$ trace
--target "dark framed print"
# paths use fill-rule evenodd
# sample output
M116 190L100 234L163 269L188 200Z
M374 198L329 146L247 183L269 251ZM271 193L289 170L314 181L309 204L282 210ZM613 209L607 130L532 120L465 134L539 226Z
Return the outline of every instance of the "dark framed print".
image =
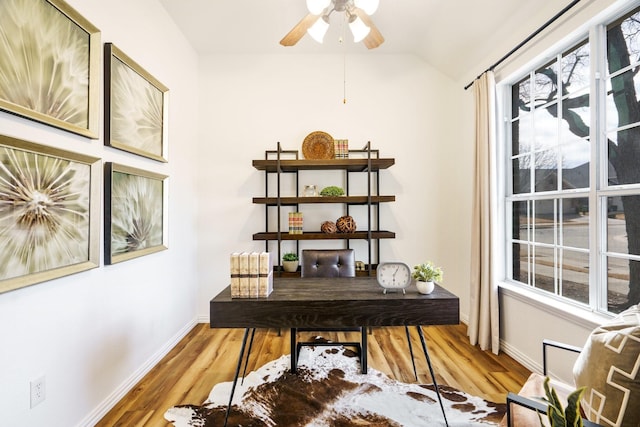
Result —
M94 139L99 138L99 102L101 48L100 31L62 0L1 0L0 5L0 109L58 128Z
M166 196L165 185L167 176L123 165L107 162L105 166L105 264L112 264L153 253L167 249L166 241L165 202Z
M0 135L0 249L0 292L9 291L93 268L99 265L101 159Z
M106 145L159 161L166 162L167 136L167 119L168 89L133 60L111 43L105 43L105 145Z

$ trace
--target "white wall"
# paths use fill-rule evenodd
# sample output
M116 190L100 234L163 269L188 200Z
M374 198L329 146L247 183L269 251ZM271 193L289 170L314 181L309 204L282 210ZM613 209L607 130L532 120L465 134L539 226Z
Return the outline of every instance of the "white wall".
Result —
M431 259L445 268L445 286L461 298L461 319L468 317L469 246L473 159L473 96L462 88L482 70L470 70L466 79L454 82L414 55L350 55L346 57L346 104L342 104L344 60L342 55L213 55L198 58L156 0L93 2L69 1L103 32L103 41L112 41L170 88L169 164L162 164L102 146L102 140L92 141L0 112L0 133L92 155L169 175L169 250L0 295L0 409L3 424L14 426L51 426L90 425L197 320L208 321L208 301L228 284L228 254L237 250L262 250L264 243L252 241L252 234L263 229L263 206L251 204L252 197L263 195L264 175L250 165L280 141L285 149L300 149L305 135L321 129L338 138L348 138L352 147L361 147L368 141L386 157L395 157L396 165L381 173L383 194L396 194L396 202L381 206L382 227L397 232L397 239L382 241L382 260L401 260L411 265ZM546 337L581 342L589 331L589 322L570 319L508 293L502 296L503 343L509 352L532 366L539 364L539 342ZM43 404L29 410L29 380L46 375L47 399ZM516 34L503 40L485 66L502 55L528 34ZM576 18L583 21L612 1L598 0L588 3L588 11Z
M339 55L215 55L201 58L200 76L202 95L200 100L201 140L200 180L205 186L201 198L198 228L202 232L199 266L202 284L198 313L208 314L208 301L228 284L228 257L230 252L244 250L263 250L265 243L252 241L252 235L264 228L264 206L251 204L252 197L263 196L265 175L251 166L252 159L263 159L265 150L274 150L279 140L284 149L301 150L305 135L320 129L335 137L348 139L350 147L362 148L368 140L383 157L394 157L397 164L381 173L381 194L396 194L396 201L381 207L381 227L396 232L396 239L381 241L381 260L402 260L411 266L429 259L444 266L446 287L461 297L464 313L467 306L468 264L458 262L461 257L465 257L469 223L467 213L471 204L466 194L466 177L461 180L458 170L460 158L466 168L469 156L460 145L459 120L456 109L460 103L452 93L457 93L452 81L413 55L349 55L346 59L347 102L343 105L343 57ZM319 230L319 219L315 224L305 215L305 230ZM320 183L320 175L310 175L299 183ZM325 242L304 242L307 247L321 247ZM338 215L328 211L324 219L335 220ZM366 250L359 252L356 245L356 258L362 259ZM311 208L303 206L303 213Z
M103 146L103 140L91 140L0 112L0 133L128 165L169 175L169 250L111 266L102 265L96 269L0 295L0 425L21 427L92 425L117 398L195 323L198 292L196 212L198 208L197 172L197 95L198 91L197 56L156 0L92 2L69 0L70 4L102 31L102 41L114 43L170 88L169 163L163 164ZM46 401L29 410L29 381L42 375L46 377Z
M502 349L532 370L541 370L542 362L542 340L548 338L575 345L582 346L591 330L606 318L568 306L561 307L557 302L538 297L534 298L524 295L516 288L503 285L500 298L501 334ZM596 17L611 14L615 10L627 9L639 3L631 1L596 0L588 2L583 2L577 6L511 57L496 69L496 80L498 84L507 80L537 58L556 49L559 44L566 46L586 34L584 27ZM478 70L470 70L467 77L459 82L456 88L458 92L470 81L530 34L549 17L553 16L557 11L549 10L543 12L537 25L535 18L499 41L494 52ZM471 88L464 95L464 103L465 119L460 122L463 124L464 144L470 151L473 147L474 129L474 100ZM557 366L552 366L553 374L567 380L571 380L571 359L555 354L551 357L559 362ZM504 279L504 264L497 272L499 280ZM469 257L465 257L463 264L468 264ZM556 4L550 4L554 8L558 8ZM531 28L525 27L536 24Z

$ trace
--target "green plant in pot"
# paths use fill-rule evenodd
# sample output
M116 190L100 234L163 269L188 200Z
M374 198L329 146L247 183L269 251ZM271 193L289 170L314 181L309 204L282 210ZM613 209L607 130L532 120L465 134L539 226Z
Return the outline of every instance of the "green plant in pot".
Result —
M563 408L562 404L555 390L549 384L550 378L546 377L543 384L546 396L544 400L548 403L547 416L551 427L579 427L583 426L580 410L580 400L585 389L582 387L572 392L567 398L567 407ZM541 426L543 425L542 416L539 414Z
M282 263L283 269L287 272L293 272L297 271L298 266L299 262L299 258L297 254L293 252L288 252L283 255L282 259Z
M416 265L415 264L412 276L416 281L416 285L420 293L425 294L430 294L435 288L434 282L443 280L443 272L441 268L436 266L433 262L429 261L428 262Z
M346 193L345 192L341 187L335 186L330 186L323 188L320 193L321 196L334 196L334 197L338 196L342 196Z

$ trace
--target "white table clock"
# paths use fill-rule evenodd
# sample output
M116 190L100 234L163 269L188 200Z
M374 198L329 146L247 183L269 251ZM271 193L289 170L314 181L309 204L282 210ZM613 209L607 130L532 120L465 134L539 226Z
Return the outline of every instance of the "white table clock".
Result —
M407 264L400 262L386 262L378 264L376 274L378 284L384 289L383 293L386 294L388 290L402 290L403 294L405 293L405 289L411 284L411 270Z

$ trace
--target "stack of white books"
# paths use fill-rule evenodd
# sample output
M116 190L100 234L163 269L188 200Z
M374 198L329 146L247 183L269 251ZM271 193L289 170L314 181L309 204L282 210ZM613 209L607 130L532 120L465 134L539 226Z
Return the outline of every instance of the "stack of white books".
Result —
M269 252L233 252L230 257L231 293L232 298L253 298L268 297L271 293L273 289L273 258Z

